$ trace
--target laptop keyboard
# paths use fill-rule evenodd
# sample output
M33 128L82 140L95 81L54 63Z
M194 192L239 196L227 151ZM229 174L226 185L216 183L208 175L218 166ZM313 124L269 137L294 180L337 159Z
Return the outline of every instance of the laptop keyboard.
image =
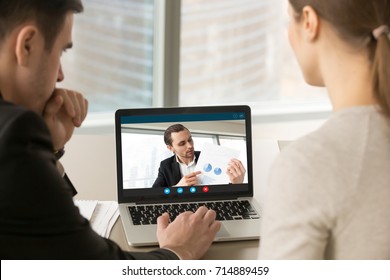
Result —
M181 213L187 211L195 212L200 206L205 206L210 209L212 209L217 213L216 219L221 221L228 220L260 219L259 215L256 211L250 204L248 200L235 200L231 201L223 201L196 203L189 203L152 205L132 206L128 207L134 225L138 225L157 224L157 218L166 212L169 213L171 223Z

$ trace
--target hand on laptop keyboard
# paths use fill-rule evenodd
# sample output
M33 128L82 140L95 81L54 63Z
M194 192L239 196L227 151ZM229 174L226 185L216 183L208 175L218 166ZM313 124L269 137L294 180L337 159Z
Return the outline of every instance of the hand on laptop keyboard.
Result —
M200 206L195 213L188 211L178 215L173 222L169 223L169 214L165 213L157 219L157 238L161 248L169 249L175 252L182 259L198 259L203 256L210 246L221 226L221 222L215 220L217 214L212 210L208 210L205 206Z
M233 201L214 201L201 203L197 202L154 205L129 206L128 209L134 225L142 225L157 224L157 218L166 212L168 213L170 222L173 222L178 215L186 211L190 211L195 212L200 206L204 206L215 211L217 215L216 219L222 221L226 220L249 219L259 219L259 215L251 205L248 200L235 200Z

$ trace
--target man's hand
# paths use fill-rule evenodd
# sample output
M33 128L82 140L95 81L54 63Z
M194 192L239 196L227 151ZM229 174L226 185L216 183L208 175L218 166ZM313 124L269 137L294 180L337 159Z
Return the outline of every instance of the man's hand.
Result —
M54 148L56 150L63 148L72 135L75 127L80 127L86 116L88 108L88 101L79 93L74 91L63 89L55 89L54 93L47 102L43 112L43 117L48 127L51 134Z
M243 183L244 178L246 171L246 170L243 165L242 162L237 159L232 159L228 164L227 172L226 172L229 178L230 182L230 183L235 184Z
M220 228L221 226L221 222L215 220L216 216L215 211L206 209L208 208L201 206L195 213L187 211L179 215L173 222L169 224L169 214L166 213L159 217L157 221L157 238L161 248L170 249L179 255L180 259L198 259L204 255L208 249Z
M197 179L197 175L201 174L201 171L195 171L197 172L193 172L187 175L182 177L180 181L175 185L177 186L193 186L198 184Z

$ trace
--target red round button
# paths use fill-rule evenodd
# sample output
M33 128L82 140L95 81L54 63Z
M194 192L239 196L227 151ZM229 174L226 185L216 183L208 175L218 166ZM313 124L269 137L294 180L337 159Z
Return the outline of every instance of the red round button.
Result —
M202 190L204 191L202 192L208 192L209 191L209 187L208 186L204 186Z

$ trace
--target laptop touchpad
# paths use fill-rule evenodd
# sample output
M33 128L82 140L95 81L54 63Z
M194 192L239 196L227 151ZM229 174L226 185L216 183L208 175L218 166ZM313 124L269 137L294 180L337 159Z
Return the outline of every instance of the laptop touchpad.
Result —
M221 238L229 237L230 235L230 234L224 225L222 224L220 229L216 235L216 238L215 239L217 240Z

